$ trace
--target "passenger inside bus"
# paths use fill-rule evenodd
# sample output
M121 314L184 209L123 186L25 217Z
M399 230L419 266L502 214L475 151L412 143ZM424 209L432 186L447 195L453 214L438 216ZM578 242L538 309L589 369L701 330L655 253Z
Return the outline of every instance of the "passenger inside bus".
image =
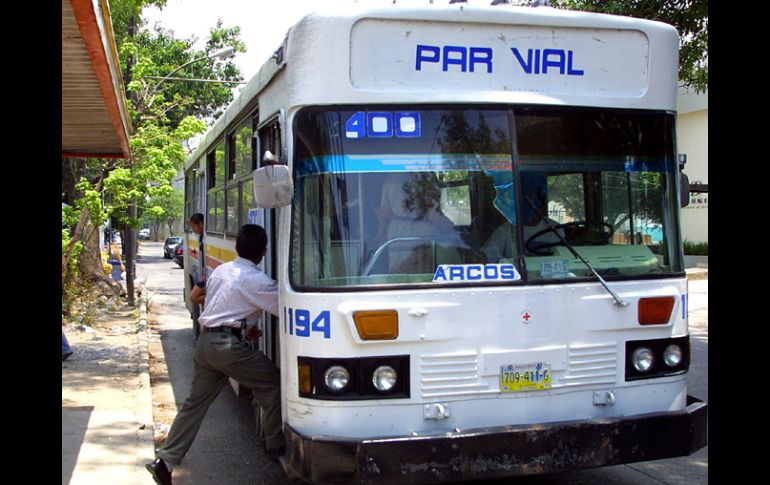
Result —
M549 228L546 218L554 227L558 223L547 217L548 206L547 185L547 175L543 172L522 172L521 177L522 185L522 213L524 222L523 231L525 243L536 234ZM481 251L486 257L488 263L511 262L514 254L515 226L506 218L505 222L496 229L482 247ZM548 231L534 240L534 244L558 243L560 238L552 231ZM560 235L564 236L563 230L558 230Z
M383 183L380 207L377 213L380 224L380 229L377 239L387 246L389 262L387 270L391 273L430 273L435 270L434 245L438 243L444 245L465 246L455 231L453 222L440 210L440 189L434 172L395 172L388 175Z

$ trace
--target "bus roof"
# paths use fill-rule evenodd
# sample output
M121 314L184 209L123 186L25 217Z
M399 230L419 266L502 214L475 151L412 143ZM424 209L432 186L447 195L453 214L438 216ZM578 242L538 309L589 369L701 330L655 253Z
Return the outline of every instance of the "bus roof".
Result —
M290 29L282 45L251 80L203 138L198 149L188 159L188 165L199 158L245 110L256 107L256 97L280 76L280 88L260 102L260 122L273 116L281 106L352 104L421 104L476 103L532 104L666 110L675 111L678 73L678 36L675 29L667 24L640 19L551 8L455 4L445 3L419 6L393 4L377 7L344 3L307 15Z

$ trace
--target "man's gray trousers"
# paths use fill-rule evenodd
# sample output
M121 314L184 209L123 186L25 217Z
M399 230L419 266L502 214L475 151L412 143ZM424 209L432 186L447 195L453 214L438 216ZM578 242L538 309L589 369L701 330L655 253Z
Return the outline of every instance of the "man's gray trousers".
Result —
M262 408L262 425L268 450L284 446L280 402L280 377L278 369L261 351L252 349L248 343L231 334L203 331L196 344L194 358L195 367L190 394L177 414L167 437L159 453L159 457L175 465L180 463L192 444L208 409L231 377L253 391L255 407L257 400Z

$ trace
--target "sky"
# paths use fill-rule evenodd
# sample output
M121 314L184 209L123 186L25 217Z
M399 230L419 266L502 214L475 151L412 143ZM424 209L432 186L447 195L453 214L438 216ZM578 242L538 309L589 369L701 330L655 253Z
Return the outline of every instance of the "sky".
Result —
M222 18L225 27L239 26L241 30L241 38L247 46L247 53L237 53L235 60L246 80L250 79L279 46L289 28L306 14L325 5L337 5L347 3L374 4L391 4L394 0L193 0L168 0L166 6L161 10L154 7L147 7L143 12L143 16L148 22L148 27L159 21L163 27L174 31L178 37L187 37L195 35L199 40L201 47L218 18ZM414 5L445 2L449 4L449 0L397 0L397 4ZM469 0L468 4L472 5L476 3L487 4L492 0Z
M261 66L281 44L289 27L318 6L321 0L279 0L275 2L264 0L168 0L167 5L161 10L154 7L144 9L143 16L148 22L148 28L158 21L165 28L175 31L177 37L188 37L195 35L199 41L195 48L202 48L211 28L216 24L218 18L222 18L224 27L240 26L241 30L241 39L247 46L247 53L237 53L234 61L247 81L256 74Z
M242 39L248 50L244 53L237 53L234 60L246 81L250 80L281 44L289 28L307 14L324 6L356 3L389 4L393 0L279 0L275 1L263 0L168 0L166 5L162 10L155 7L148 7L142 13L149 29L158 21L165 29L173 30L177 37L187 38L195 35L199 41L194 48L203 48L210 30L221 17L224 27L240 26ZM402 4L429 3L431 0L397 0Z
M195 34L199 43L194 48L203 48L210 30L216 23L218 18L222 18L224 27L240 26L241 30L241 39L247 46L247 53L237 53L234 60L246 81L250 80L281 44L289 28L305 15L324 6L356 3L376 5L391 4L394 0L192 0L168 0L166 6L161 10L154 7L147 7L143 12L143 17L148 21L147 28L158 22L165 28L174 31L177 37L187 38ZM432 3L450 2L448 0L396 0L399 5L422 5ZM468 5L487 4L492 0L468 0Z

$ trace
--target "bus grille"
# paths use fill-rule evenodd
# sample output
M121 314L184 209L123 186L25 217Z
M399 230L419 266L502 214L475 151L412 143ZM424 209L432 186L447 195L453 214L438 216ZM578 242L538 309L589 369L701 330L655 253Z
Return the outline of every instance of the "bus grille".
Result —
M570 345L568 351L568 367L565 373L558 378L559 384L554 384L553 387L567 387L597 384L615 384L617 380L617 360L618 350L616 341L589 345Z
M435 398L468 395L499 394L499 385L490 386L491 381L497 384L496 380L484 379L480 377L478 353L472 352L451 354L425 354L420 357L421 392L422 398ZM554 381L552 385L554 389L578 386L615 384L618 378L617 373L618 350L616 342L586 345L570 345L567 349L567 368L560 371L555 369Z
M430 398L454 396L469 394L475 394L489 390L489 384L479 381L478 353L471 353L422 355L420 364L421 376L421 393L423 398Z

